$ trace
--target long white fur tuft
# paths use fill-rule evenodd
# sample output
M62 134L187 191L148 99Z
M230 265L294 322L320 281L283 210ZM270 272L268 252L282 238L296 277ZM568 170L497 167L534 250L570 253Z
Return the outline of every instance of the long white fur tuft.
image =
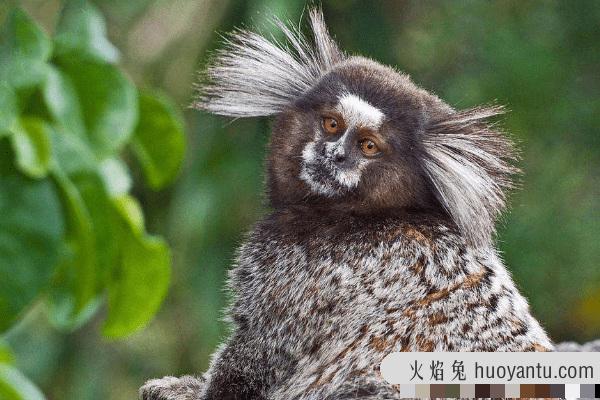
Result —
M312 44L300 31L289 27L279 20L273 21L284 34L289 45L285 46L258 34L244 30L237 31L225 42L226 46L217 53L212 65L206 71L205 82L199 85L199 95L193 106L220 115L239 117L267 116L278 113L313 86L331 67L345 57L328 33L322 13L319 9L312 9L309 13L314 42Z
M485 122L488 118L504 113L503 107L493 106L456 112L441 120L432 122L425 134L423 141L425 152L424 167L436 189L438 199L446 209L463 234L476 246L489 244L495 232L495 222L506 206L506 191L513 187L512 176L520 171L511 164L517 158L515 149L510 139Z

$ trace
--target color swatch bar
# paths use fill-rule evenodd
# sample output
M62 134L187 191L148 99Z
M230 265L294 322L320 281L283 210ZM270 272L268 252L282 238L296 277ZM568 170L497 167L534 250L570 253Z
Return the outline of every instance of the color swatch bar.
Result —
M600 398L600 384L492 384L403 384L394 386L399 387L401 397L410 398L429 398L433 399L438 398L558 398L575 399L579 398L588 399Z

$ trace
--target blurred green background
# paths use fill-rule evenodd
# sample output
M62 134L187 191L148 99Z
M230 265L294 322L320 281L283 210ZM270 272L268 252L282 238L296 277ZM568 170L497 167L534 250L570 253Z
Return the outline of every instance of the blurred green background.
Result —
M511 110L502 123L519 142L522 150L523 187L512 196L510 213L503 219L499 237L500 249L521 290L530 300L533 311L555 340L586 340L600 336L600 1L382 1L324 0L322 6L331 31L346 51L368 56L408 72L416 82L459 109L493 101L504 104ZM185 162L177 182L158 193L136 183L132 189L145 211L148 232L163 235L171 246L174 262L171 289L157 317L143 330L121 341L109 341L97 332L104 312L70 335L54 330L36 307L5 338L14 351L17 367L41 388L49 399L133 399L145 378L205 371L211 353L228 331L221 311L227 300L223 285L227 270L245 231L265 212L262 195L264 158L269 126L267 119L229 121L189 109L197 70L202 69L211 51L219 46L220 35L237 26L260 27L263 33L271 29L265 22L272 13L297 24L304 9L302 2L265 0L239 1L207 0L99 0L94 2L106 18L109 38L122 54L121 67L138 86L158 88L170 95L184 113L188 146ZM62 2L54 0L28 0L18 3L49 33L53 32Z

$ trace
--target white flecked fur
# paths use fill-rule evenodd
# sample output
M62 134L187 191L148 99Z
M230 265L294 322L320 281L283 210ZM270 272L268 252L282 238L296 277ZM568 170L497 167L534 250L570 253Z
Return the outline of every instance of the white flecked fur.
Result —
M552 345L543 330L531 315L526 301L518 292L496 252L490 248L476 250L465 245L464 239L442 226L436 228L435 248L428 245L430 238L392 223L378 228L383 238L398 229L396 240L367 240L359 233L348 232L347 237L320 234L311 246L311 254L302 245L284 242L261 228L251 236L259 242L249 241L241 250L238 267L231 283L238 296L233 312L247 314L250 321L257 321L249 329L261 329L266 340L285 347L297 363L294 375L275 388L269 399L322 399L347 384L347 377L363 370L362 379L381 382L374 369L389 351L445 350L480 351L493 348L498 351L514 351L527 349L534 344L550 349ZM484 270L490 284L477 283L473 286L469 282L471 277L480 275ZM425 307L414 308L414 304L429 297L434 299ZM323 341L318 351L308 355L305 349L314 347L315 341ZM523 333L507 336L508 332L521 326L525 327ZM438 292L442 293L450 287L454 289L445 297L429 295ZM497 297L498 306L494 309L487 305L492 297ZM330 312L314 312L328 304L334 307ZM446 318L445 322L434 324L430 322L433 317ZM337 330L339 326L354 327L353 331ZM251 282L244 278L243 285L239 277L253 276ZM462 332L466 323L471 329L467 332ZM367 333L358 333L363 325ZM382 345L372 345L374 338ZM264 259L274 260L268 266Z
M325 148L324 155L320 155L316 150L317 143L321 138L321 134L316 131L314 139L306 144L302 152L302 167L300 173L300 179L307 183L316 194L331 197L342 194L354 188L359 184L363 170L370 161L366 159L361 160L352 168L341 168L335 165L333 160L337 152L343 151L343 144L351 130L350 128L337 141L325 143ZM327 180L322 179L318 180L315 176L314 168L321 168L327 170L330 176Z
M366 127L374 129L378 129L381 125L384 119L384 113L380 110L354 94L346 93L340 97L337 109L344 118L345 122L351 127Z
M484 245L490 242L495 231L495 224L498 217L505 208L506 190L514 187L511 178L518 171L510 162L514 157L514 151L510 142L506 137L488 128L484 121L488 118L503 113L502 107L489 107L458 112L438 123L434 122L423 138L423 143L426 154L424 165L426 171L437 190L438 198L473 245Z
M280 112L306 91L337 62L345 57L329 35L321 13L312 9L309 14L313 35L313 44L300 32L275 19L275 24L281 29L291 47L290 48L252 32L240 30L233 34L227 42L226 48L218 51L212 65L208 69L203 77L204 81L198 88L199 94L194 106L216 114L237 117L266 116Z

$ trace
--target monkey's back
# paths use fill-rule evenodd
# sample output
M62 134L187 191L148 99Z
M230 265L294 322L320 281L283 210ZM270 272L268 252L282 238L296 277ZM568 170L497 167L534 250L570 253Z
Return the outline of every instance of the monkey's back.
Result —
M346 213L322 213L296 208L273 214L257 225L241 248L236 267L232 270L230 286L236 295L231 314L240 336L251 337L279 380L271 388L272 398L322 398L335 388L357 381L380 381L378 370L382 358L392 351L531 351L551 349L552 345L543 330L530 314L527 303L517 290L494 248L476 249L469 247L453 226L442 218L422 217L415 213L377 218L356 216ZM286 358L285 372L277 372L280 365L268 362L269 358L280 360Z

